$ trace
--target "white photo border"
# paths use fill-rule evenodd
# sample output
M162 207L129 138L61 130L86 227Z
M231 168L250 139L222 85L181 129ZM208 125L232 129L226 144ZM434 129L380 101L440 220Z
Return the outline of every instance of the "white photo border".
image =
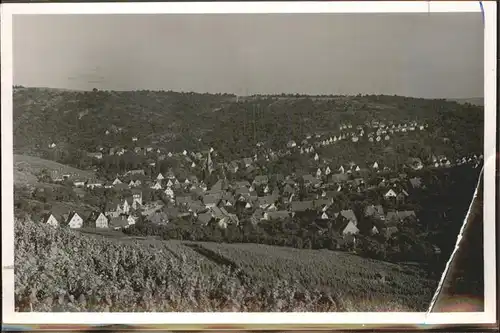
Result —
M483 324L494 323L496 316L495 199L496 117L496 20L496 1L404 1L336 2L210 2L142 3L56 3L1 4L1 90L2 200L2 287L3 322L14 325L19 324L37 325L52 324L97 325L111 324L196 326L219 325L278 325L287 326L294 325L312 327L312 325L389 325ZM134 313L39 313L22 313L14 311L14 284L13 179L12 90L13 84L12 15L39 14L171 14L246 13L395 13L482 12L484 20L484 162L484 281L485 285L484 312L464 313L363 313L359 312L343 313Z

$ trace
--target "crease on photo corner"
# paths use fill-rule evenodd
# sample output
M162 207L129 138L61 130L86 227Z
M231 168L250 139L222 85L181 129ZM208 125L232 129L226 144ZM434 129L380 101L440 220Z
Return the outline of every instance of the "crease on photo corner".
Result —
M472 208L477 197L484 171L484 164L483 164L473 196L466 215L463 222L462 226L457 237L456 243L454 249L447 262L436 291L434 294L429 307L426 313L425 318L425 324L429 316L433 310L436 302L438 298L441 293L444 283L449 271L451 265L460 246L461 241L463 237L464 230L465 230L469 221Z

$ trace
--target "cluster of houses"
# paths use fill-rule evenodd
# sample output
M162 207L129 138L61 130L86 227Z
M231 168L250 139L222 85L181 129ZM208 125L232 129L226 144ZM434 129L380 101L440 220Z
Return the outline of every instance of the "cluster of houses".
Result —
M284 150L261 149L253 156L218 164L232 174L243 170L248 174L257 170L256 161L262 159L269 161L298 151L302 154L310 154L316 166L310 173L298 175L258 175L250 182L246 180L228 182L225 176L209 189L203 180L199 180L196 175L177 176L173 170L148 177L143 169L130 170L110 181L81 179L73 175L52 175L54 181L72 180L75 190L103 188L131 194L108 202L102 212L79 213L74 211L64 212L52 211L43 218L44 222L54 226L67 226L71 228L87 227L120 229L135 224L139 215L155 224L165 224L174 219L186 218L202 225L214 223L224 229L231 224L238 225L243 217L248 217L253 225L272 220L280 220L306 213L321 227L341 216L344 224L337 225L339 232L345 236L359 233L358 220L351 209L336 211L334 203L340 193L376 191L381 202L386 201L398 204L405 203L409 196L409 188L415 189L425 186L419 177L409 179L404 172L390 177L391 167L378 161L373 161L362 166L352 161L334 166L320 156L316 148L330 145L343 140L357 142L365 136L369 142L387 141L394 133L426 130L428 126L414 121L400 124L371 121L363 125L341 124L338 133L332 136L324 134L309 135L299 143L291 139ZM380 223L372 227L371 232L390 235L397 231L397 224L404 220L416 219L415 212L394 210L384 213L382 205L366 206L365 216L375 216ZM150 147L135 147L134 153L156 156L158 161L168 158L181 158L192 168L201 167L206 168L211 161L211 154L218 156L213 149L201 152L165 153L163 149ZM453 164L445 155L432 156L428 164L417 158L410 158L404 166L412 170L419 170L425 167L449 167ZM128 151L124 148L110 148L98 147L97 152L89 153L92 158L102 159L105 154L121 156ZM163 201L143 202L142 192L146 188L162 193ZM474 155L456 159L455 165L468 164L479 166L483 156ZM299 199L301 186L308 189L308 197ZM381 175L374 184L373 173ZM148 165L155 166L155 160L151 159ZM132 137L132 142L138 142L138 137ZM55 143L50 143L49 148L57 147ZM263 142L256 145L262 147ZM114 132L121 130L117 127Z
M128 196L108 202L102 212L79 213L74 211L62 212L52 211L44 217L43 222L55 226L67 226L71 228L80 228L84 227L122 229L135 224L139 215L155 224L165 224L174 219L186 218L202 225L215 224L222 228L227 228L230 224L239 225L241 217L248 217L250 222L255 225L272 220L281 220L301 214L309 214L319 227L318 233L323 231L328 224L342 216L344 221L336 227L343 236L355 235L359 232L358 221L353 211L348 209L335 212L334 203L339 193L358 192L376 190L381 194L381 200L404 203L410 194L405 189L409 186L416 189L423 186L420 178L408 178L404 173L392 178L382 177L378 184L366 184L361 171L356 165L342 166L334 174L329 167L318 169L315 175L309 174L291 176L275 175L257 175L251 182L244 180L230 182L222 178L209 189L205 183L192 175L180 180L172 170L147 180L143 170L132 170L111 182L102 184L95 181L87 181L82 185L88 188L101 187L111 187L119 193L126 190ZM397 231L397 223L411 217L416 218L414 211L391 211L384 214L382 205L366 207L366 216L375 216L381 223L372 227L371 233L382 232L389 235ZM145 187L162 193L164 200L145 203L142 194ZM301 186L308 189L308 197L299 199ZM376 161L372 168L378 168Z

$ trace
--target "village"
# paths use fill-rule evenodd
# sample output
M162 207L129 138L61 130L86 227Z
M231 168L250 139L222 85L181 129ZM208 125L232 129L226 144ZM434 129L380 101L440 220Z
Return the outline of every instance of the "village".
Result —
M307 135L303 140L290 140L282 150L262 149L265 143L257 142L254 156L226 162L217 160L218 154L213 148L200 152L166 152L160 148L136 146L132 153L145 156L148 165L153 168L158 160L176 159L183 167L180 173L171 168L166 172L147 175L144 169L129 170L108 181L93 179L79 179L72 175L53 172L50 180L56 183L70 182L75 192L82 196L87 192L99 190L112 190L118 195L107 202L101 211L87 211L52 209L43 216L42 221L55 227L125 229L135 224L140 219L159 225L165 225L174 220L187 220L203 226L215 225L224 230L230 225L238 226L243 219L257 225L272 220L282 220L305 214L318 226L318 233L323 232L330 221L342 221L335 224L339 234L354 240L359 231L358 217L346 201L339 202L338 196L356 194L370 198L371 204L364 206L363 215L377 221L370 228L370 234L382 234L389 238L397 230L400 223L418 220L414 210L405 209L412 200L412 192L426 187L419 176L409 177L406 171L416 173L420 170L438 168L449 168L455 165L469 165L477 169L482 159L482 155L463 156L452 161L443 155L432 155L426 162L417 157L410 158L397 170L376 160L363 164L348 160L333 166L331 160L322 156L320 149L343 141L354 145L363 140L374 144L388 142L396 136L426 130L428 125L415 122L397 124L374 121L355 126L350 123L341 124L337 133L331 135L323 133ZM293 154L305 155L310 162L309 172L300 172L286 175L266 173L265 164ZM120 156L127 152L127 148L99 147L98 151L87 154L97 161L109 156ZM154 192L159 200L146 201L143 197L144 189ZM132 136L130 141L136 145L139 138ZM57 143L50 143L49 148L56 148ZM207 178L215 179L211 185Z

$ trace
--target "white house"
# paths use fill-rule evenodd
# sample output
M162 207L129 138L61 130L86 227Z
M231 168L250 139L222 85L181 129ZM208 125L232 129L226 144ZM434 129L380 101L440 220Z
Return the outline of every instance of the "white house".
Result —
M359 229L357 227L354 223L353 221L349 221L349 222L343 230L342 233L344 236L349 234L354 235L359 233Z
M54 227L57 227L59 224L58 220L51 214L50 214L45 218L44 223L45 223Z
M76 229L82 228L83 224L83 219L75 212L74 212L69 216L67 226L68 224L69 228Z
M157 190L162 189L162 187L160 183L160 182L157 181L152 187L151 185L151 189L153 189Z
M389 198L394 197L394 199L397 195L393 189L389 189L388 192L387 191L384 195L385 198Z
M321 177L322 173L320 168L318 168L316 174L316 175L318 178Z
M174 191L169 187L167 187L167 188L164 192L166 196L173 198L174 196Z

